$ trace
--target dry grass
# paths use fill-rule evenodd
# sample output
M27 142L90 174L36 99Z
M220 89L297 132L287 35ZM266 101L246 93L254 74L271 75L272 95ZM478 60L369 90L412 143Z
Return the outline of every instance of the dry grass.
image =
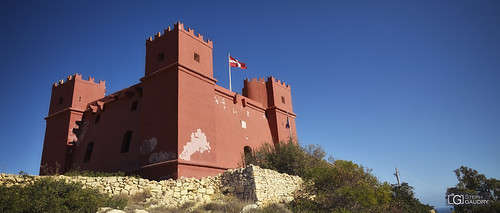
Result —
M163 206L155 202L156 200L148 200L151 196L150 191L143 191L143 192L130 196L122 196L128 200L128 204L124 211L128 212L132 212L143 209L148 211L150 213L183 213L187 212L192 213L203 213L207 212L218 213L239 213L244 207L253 203L253 202L241 200L233 196L228 196L220 195L216 197L210 203L202 204L191 202L186 203L177 208ZM284 204L271 204L261 208L255 209L251 209L246 213L291 213Z

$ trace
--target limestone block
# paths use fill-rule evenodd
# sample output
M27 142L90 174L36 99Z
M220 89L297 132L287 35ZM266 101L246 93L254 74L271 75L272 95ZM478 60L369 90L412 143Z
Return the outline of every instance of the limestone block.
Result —
M5 178L5 182L16 182L16 179L12 176L6 176Z
M132 187L129 185L125 185L124 188L126 190L130 190Z
M215 192L215 190L210 188L206 190L206 194L209 195L213 195Z
M163 191L164 198L165 197L169 197L173 196L173 193L175 193L171 190L167 190Z
M119 194L122 195L128 195L129 193L129 192L125 190L121 190Z
M258 190L262 189L262 184L257 184L256 182L255 187L255 189Z
M152 188L150 192L153 194L157 195L161 195L162 193L162 191L157 189L158 188L154 188L153 190Z
M204 195L203 198L205 201L210 201L211 200L211 196L209 195Z
M191 184L187 186L186 189L189 190L195 190L197 187L193 184Z

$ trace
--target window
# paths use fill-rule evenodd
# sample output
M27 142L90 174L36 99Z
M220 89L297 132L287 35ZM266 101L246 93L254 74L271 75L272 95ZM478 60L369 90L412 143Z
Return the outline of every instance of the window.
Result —
M83 162L86 163L84 162L89 162L91 158L92 153L94 144L94 142L90 142L87 146L87 147L84 158Z
M124 153L129 151L131 141L132 131L127 131L124 136L121 148L121 153Z
M284 105L285 103L285 97L283 96L281 96L281 100Z
M138 101L134 101L131 106L130 112L131 111L135 111L137 109Z
M163 52L159 54L158 57L158 62L160 62L164 60L164 53Z
M97 114L95 118L95 123L98 123L100 121L101 115L99 114Z
M194 60L198 62L200 62L200 58L199 54L195 53L194 54Z
M63 97L60 97L58 101L58 102L60 106L63 102Z

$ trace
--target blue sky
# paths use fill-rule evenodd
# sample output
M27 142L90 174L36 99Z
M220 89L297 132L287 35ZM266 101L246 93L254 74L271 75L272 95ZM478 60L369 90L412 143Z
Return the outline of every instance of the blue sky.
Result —
M439 207L444 206L444 191L457 183L453 170L463 165L473 168L489 177L500 179L500 76L500 2L494 1L347 1L257 1L238 3L231 1L189 1L185 3L160 1L0 1L0 69L2 74L0 120L0 169L8 173L17 173L21 170L37 175L41 156L45 127L44 117L48 114L51 84L75 72L106 81L108 94L138 82L144 72L145 42L146 38L179 21L214 42L214 76L220 85L228 88L227 53L247 64L248 69L244 71L233 69L233 89L241 90L244 78L274 76L291 85L294 111L298 114L297 121L298 136L301 144L319 144L335 158L349 160L372 169L379 180L395 183L394 170L395 165L401 170L401 179L415 187L416 196L423 202Z

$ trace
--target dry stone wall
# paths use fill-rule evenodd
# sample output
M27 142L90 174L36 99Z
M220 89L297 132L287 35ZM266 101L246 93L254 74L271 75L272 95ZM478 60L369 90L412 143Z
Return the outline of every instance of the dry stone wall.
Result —
M103 193L110 195L124 195L133 196L139 194L149 194L149 201L154 201L160 205L171 207L178 207L187 202L206 203L211 202L221 196L228 195L233 195L244 200L253 202L259 205L265 205L271 203L281 203L293 200L294 193L299 190L302 184L302 179L297 176L293 176L286 174L282 174L272 170L262 169L257 166L250 165L245 168L241 168L227 171L215 177L208 177L199 179L191 178L186 178L175 180L169 180L157 181L131 177L92 177L70 176L54 176L55 179L61 179L71 182L79 182L83 184L85 188L93 188L98 190ZM0 179L0 184L6 184L7 186L27 184L37 179L43 178L43 176L34 176L28 177L19 175L5 174L1 174Z
M221 184L222 182L221 192L232 194L239 198L255 202L259 205L273 203L284 203L292 201L295 193L299 190L302 185L302 180L300 177L276 172L275 170L263 169L257 166L250 165L249 167L232 170L228 170L221 175Z

